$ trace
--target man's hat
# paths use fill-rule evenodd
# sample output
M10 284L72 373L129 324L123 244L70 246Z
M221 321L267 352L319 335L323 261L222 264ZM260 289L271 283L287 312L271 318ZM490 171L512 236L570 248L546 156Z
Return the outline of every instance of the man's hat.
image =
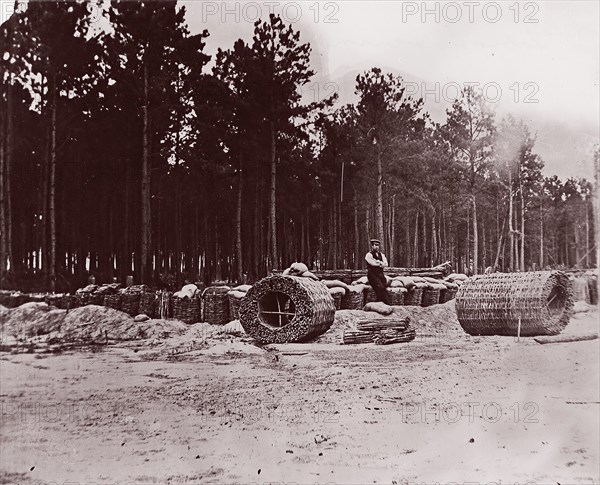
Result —
M376 239L370 239L370 243L372 244L376 243L381 244L380 240Z

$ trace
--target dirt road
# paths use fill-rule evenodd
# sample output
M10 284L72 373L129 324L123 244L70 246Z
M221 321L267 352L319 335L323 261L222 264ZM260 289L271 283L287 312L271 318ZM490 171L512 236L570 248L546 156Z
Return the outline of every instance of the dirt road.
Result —
M508 337L475 338L465 336L448 338L419 337L413 343L388 346L317 344L291 344L259 348L236 338L202 350L181 349L180 353L161 354L138 343L110 347L98 352L75 352L56 355L0 354L1 402L1 483L71 482L86 483L339 483L533 483L590 484L599 482L599 340L540 346L528 337L518 342ZM598 330L598 312L575 315L566 332Z

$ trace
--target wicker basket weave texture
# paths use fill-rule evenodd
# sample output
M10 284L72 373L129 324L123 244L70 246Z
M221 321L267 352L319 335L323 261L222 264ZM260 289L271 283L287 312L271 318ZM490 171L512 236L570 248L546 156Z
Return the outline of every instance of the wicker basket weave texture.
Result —
M157 298L156 293L147 291L140 295L139 306L138 310L140 314L145 314L150 318L154 318L156 314Z
M220 325L226 324L230 321L229 314L229 299L227 294L230 290L230 288L226 286L213 286L205 289L203 293L204 307L204 321L211 324Z
M465 331L472 335L499 335L516 336L520 325L520 336L551 335L558 334L568 323L572 312L573 298L571 283L566 275L559 271L541 271L539 272L511 273L498 273L487 275L476 276L462 285L456 296L456 309L459 322Z
M434 305L439 303L440 299L440 289L428 287L423 288L423 294L421 304L421 306L426 307Z
M341 309L345 309L360 310L364 307L364 297L363 292L351 291L347 291L345 295L342 296L341 303Z
M249 290L240 307L240 321L245 331L256 340L262 343L280 343L306 341L323 333L329 329L334 320L335 312L335 304L328 288L320 282L301 277L273 275L259 281ZM293 316L285 325L278 327L267 324L260 302L270 297L282 294L289 298L288 310Z
M443 302L442 299L442 295L440 295L440 302L443 303L447 302L455 298L458 290L457 288L447 288L443 296Z
M390 305L399 306L404 305L404 300L406 291L402 288L387 288L388 296Z
M242 298L239 298L233 295L229 294L228 296L229 310L229 315L232 320L236 320L239 319L239 308L241 304Z
M104 306L118 310L121 310L121 304L122 296L119 294L112 294L110 295L106 295L104 298Z
M201 321L201 312L202 308L201 303L201 298L197 297L178 297L172 296L173 318L181 321L187 324L193 324Z
M404 299L404 306L421 306L422 299L423 293L423 288L414 287L405 294Z
M132 316L136 316L139 310L140 294L138 293L128 293L126 292L122 294L121 305L121 310L126 313Z

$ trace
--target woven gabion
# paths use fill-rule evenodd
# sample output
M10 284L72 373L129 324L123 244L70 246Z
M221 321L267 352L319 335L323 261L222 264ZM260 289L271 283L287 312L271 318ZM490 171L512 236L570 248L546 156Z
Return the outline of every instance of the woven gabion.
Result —
M211 324L220 325L226 324L230 321L229 314L229 299L227 294L230 290L229 286L213 286L205 289L203 293L204 307L204 321Z
M499 335L516 336L520 328L520 336L552 335L560 333L569 322L573 306L573 296L571 284L567 275L559 271L543 271L541 272L503 273L475 276L461 286L456 297L456 308L458 319L465 332L474 335Z
M334 301L327 287L320 282L301 277L274 275L259 281L249 290L240 307L240 321L245 331L256 340L262 343L275 343L296 342L309 340L323 333L329 329L334 320L335 312L335 306Z

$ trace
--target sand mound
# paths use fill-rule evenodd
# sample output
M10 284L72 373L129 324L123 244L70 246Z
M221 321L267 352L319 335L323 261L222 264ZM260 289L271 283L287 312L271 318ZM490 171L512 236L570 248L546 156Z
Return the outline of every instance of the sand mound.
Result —
M135 322L133 318L126 313L106 307L93 305L88 305L70 311L66 316L60 329L61 337L66 340L73 341L102 341L107 339L114 340L127 340L151 338L166 338L184 333L188 328L185 324L177 320L150 320L143 322Z
M22 338L43 335L50 333L59 329L65 317L66 311L54 309L45 303L34 302L30 302L12 309L4 309L0 311L0 322L3 334L12 336L16 338Z
M198 323L191 325L184 325L184 332L163 340L149 340L149 347L150 351L146 357L151 359L175 357L197 351L208 351L213 354L234 353L256 353L264 352L250 344L253 338L241 333L241 338L235 334L241 326L238 321L233 321L226 325L213 325L206 323ZM213 351L208 350L214 347L219 347Z
M416 331L418 336L425 336L442 337L452 335L466 335L457 318L455 304L455 300L451 300L443 304L434 305L427 307L405 306L394 306L394 316L398 316L402 317L406 316L410 317L411 325Z
M177 320L150 319L143 322L136 322L138 338L159 339L165 339L184 334L188 329L189 325Z

